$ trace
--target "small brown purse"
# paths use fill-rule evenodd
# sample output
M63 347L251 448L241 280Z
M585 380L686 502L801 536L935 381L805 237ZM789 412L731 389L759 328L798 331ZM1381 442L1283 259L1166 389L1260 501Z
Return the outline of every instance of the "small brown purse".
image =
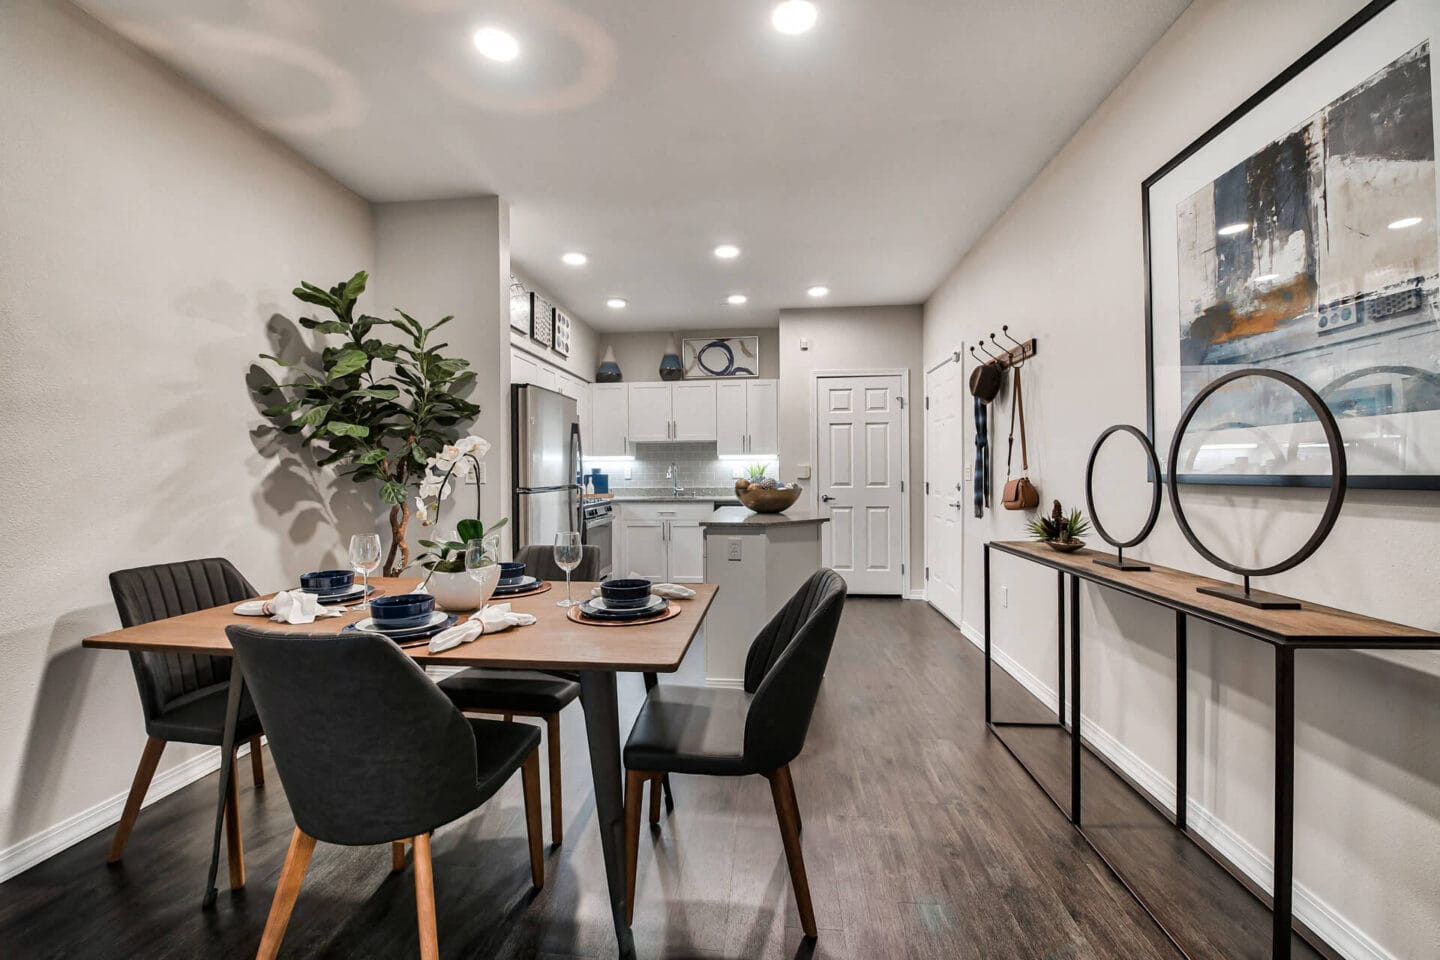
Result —
M1017 366L1013 371L1013 388L1011 428L1007 446L1007 480L1003 488L1002 505L1006 510L1027 510L1037 508L1039 501L1038 491L1026 475L1009 480L1013 450L1016 417L1018 413L1021 441L1022 469L1028 472L1028 457L1020 371Z

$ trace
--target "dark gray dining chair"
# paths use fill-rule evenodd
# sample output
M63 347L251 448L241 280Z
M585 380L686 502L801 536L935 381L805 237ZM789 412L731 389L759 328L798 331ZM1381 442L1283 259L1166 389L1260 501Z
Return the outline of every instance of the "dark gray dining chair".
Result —
M500 714L506 721L516 717L536 718L545 721L548 744L547 762L549 775L552 843L558 847L563 841L563 827L560 712L579 696L579 684L572 680L540 672L469 668L441 681L439 687L459 709L467 713ZM527 574L545 580L565 580L565 573L554 560L553 547L539 544L521 547L514 559L525 563ZM574 580L581 581L596 580L601 566L600 549L586 544L580 565L571 573Z
M847 594L844 580L834 570L822 569L813 574L762 630L749 647L742 690L706 687L664 686L651 690L636 720L624 750L627 877L627 917L633 918L643 784L650 782L650 823L659 826L658 784L666 773L724 776L763 775L769 781L793 887L805 935L813 939L817 932L800 841L801 821L789 765L802 751Z
M469 813L488 800L517 770L521 770L533 886L543 888L544 875L539 794L538 731L530 725L464 718L415 663L389 639L374 633L296 634L234 624L226 629L267 732L272 756L296 823L256 958L276 957L317 841L351 846L391 844L393 869L404 868L404 842L412 843L421 956L428 959L439 956L430 836L434 830Z
M138 688L148 738L108 854L109 863L120 860L167 742L221 746L231 667L229 657L132 651L130 658ZM228 559L209 558L113 571L108 579L122 626L130 627L256 597L257 591ZM238 777L231 776L231 792L226 807L227 855L232 889L244 885L243 847L238 809ZM256 788L264 785L261 725L248 697L242 701L235 742L250 741L252 776Z

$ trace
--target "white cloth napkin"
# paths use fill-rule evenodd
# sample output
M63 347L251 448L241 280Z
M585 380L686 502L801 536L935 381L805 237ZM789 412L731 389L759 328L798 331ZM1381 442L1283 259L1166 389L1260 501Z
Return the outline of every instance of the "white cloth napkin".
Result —
M487 606L467 619L439 633L430 640L428 650L432 653L439 653L465 643L472 642L484 634L493 634L515 627L533 625L537 619L532 615L513 611L509 603Z
M651 595L671 599L693 599L696 595L694 590L683 585L665 582L652 584L650 591ZM592 597L602 597L602 589L598 586L592 589Z
M273 621L293 625L314 623L317 619L341 616L341 612L321 606L316 595L299 589L279 592L268 600L247 601L234 608L234 614L246 616L269 616Z

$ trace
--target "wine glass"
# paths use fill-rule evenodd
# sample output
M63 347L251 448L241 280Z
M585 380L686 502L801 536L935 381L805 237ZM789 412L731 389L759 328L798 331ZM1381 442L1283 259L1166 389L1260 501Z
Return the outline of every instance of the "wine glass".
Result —
M566 572L567 594L566 599L556 604L561 607L570 607L576 605L578 601L573 600L571 594L571 572L580 564L583 553L580 534L576 532L560 532L556 534L554 549L554 561Z
M353 569L363 574L365 591L361 606L369 608L369 592L368 579L370 574L380 566L382 546L380 536L374 533L352 535L349 548L349 558Z

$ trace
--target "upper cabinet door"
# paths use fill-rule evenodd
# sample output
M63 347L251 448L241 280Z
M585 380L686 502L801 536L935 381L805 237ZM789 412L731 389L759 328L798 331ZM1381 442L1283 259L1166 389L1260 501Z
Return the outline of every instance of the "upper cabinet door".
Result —
M626 429L629 408L627 384L593 384L590 389L589 417L590 423L589 432L590 442L585 452L587 456L596 457L624 456L628 454L626 447Z
M577 378L560 371L557 375L557 391L565 396L578 401L582 399L584 383Z
M746 413L748 441L746 453L778 457L778 399L777 380L751 380L746 382Z
M540 364L528 355L520 351L512 349L511 354L511 366L510 383L515 384L530 384L539 382L539 376Z
M672 439L684 441L716 441L716 385L712 382L672 382Z
M672 417L671 384L664 382L642 382L628 384L629 396L629 424L628 435L631 442L665 441L672 439Z
M738 456L746 453L747 417L747 383L737 380L722 380L716 383L716 430L717 454L721 456Z

